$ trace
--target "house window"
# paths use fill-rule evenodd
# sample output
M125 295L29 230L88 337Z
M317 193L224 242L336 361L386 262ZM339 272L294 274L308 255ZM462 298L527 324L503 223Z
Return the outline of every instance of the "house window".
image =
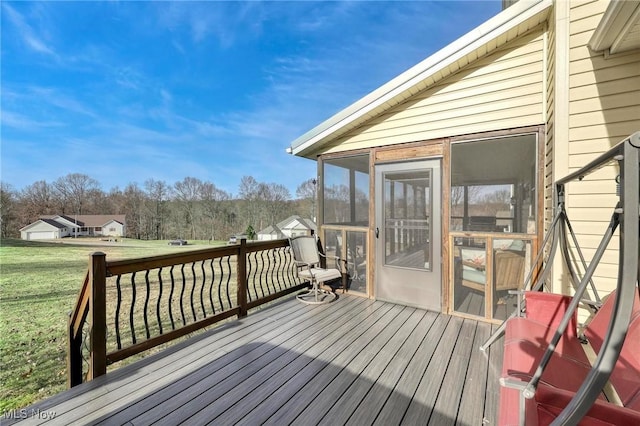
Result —
M522 135L495 139L451 144L451 231L465 231L536 234L536 192L537 144L535 135Z
M100 227L95 227L95 231L98 232L99 232L103 229Z
M116 228L115 227L111 227L110 229L109 227L109 232L115 232L116 230ZM100 231L100 229L96 229L99 231Z
M322 188L324 224L367 226L369 222L369 154L337 158L325 159L323 165Z

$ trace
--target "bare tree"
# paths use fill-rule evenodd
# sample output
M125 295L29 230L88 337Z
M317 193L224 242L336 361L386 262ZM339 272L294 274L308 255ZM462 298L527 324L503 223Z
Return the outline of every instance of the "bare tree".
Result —
M262 208L260 200L260 184L251 176L243 176L240 183L239 190L239 196L244 202L244 207L243 212L245 217L246 225L255 225L259 223L260 217L259 219L261 208Z
M89 193L94 190L100 190L98 182L87 175L78 173L73 173L60 178L53 182L53 186L63 202L62 207L62 213L84 214L83 208L86 202L86 198ZM71 211L68 210L70 206Z
M57 213L55 205L55 201L54 188L44 180L40 180L24 188L20 196L21 199L23 220L27 223L33 222L43 215L48 215Z
M4 182L0 182L0 238L6 238L12 235L15 235L15 231L18 227L18 218L16 212L17 193L13 190L12 186Z
M145 193L139 188L137 184L133 183L128 185L123 192L124 206L124 214L126 215L127 225L127 232L135 238L139 239L148 238L149 236L146 231L145 220L143 212L145 200Z
M166 214L166 203L170 196L172 191L168 184L163 181L159 181L152 179L145 181L145 187L149 201L151 216L151 225L153 229L155 240L164 239L164 226Z
M298 186L296 190L296 197L302 202L304 210L308 212L310 218L315 220L316 214L317 190L317 181L314 177L305 181Z
M220 189L219 189L212 183L208 182L204 182L201 186L200 191L200 197L202 204L202 212L209 232L208 235L208 239L215 239L216 229L218 236L222 235L222 232L226 231L225 222L223 215L223 207L222 202L231 199L231 195Z
M289 216L290 212L287 211L287 203L291 198L289 190L282 184L271 183L269 184L261 184L260 194L263 200L264 209L264 213L266 213L266 225L274 224L285 217ZM260 224L262 229L264 224Z
M174 184L174 188L175 199L178 204L178 208L184 213L184 226L190 231L190 238L195 238L196 234L196 214L197 202L200 198L202 183L199 179L191 177L188 177Z

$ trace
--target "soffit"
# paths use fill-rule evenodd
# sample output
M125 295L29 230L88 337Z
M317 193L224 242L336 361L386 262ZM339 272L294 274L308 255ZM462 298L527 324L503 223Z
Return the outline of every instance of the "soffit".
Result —
M589 43L590 48L594 51L599 52L603 51L611 54L620 53L636 49L640 49L640 1L611 1L606 10Z

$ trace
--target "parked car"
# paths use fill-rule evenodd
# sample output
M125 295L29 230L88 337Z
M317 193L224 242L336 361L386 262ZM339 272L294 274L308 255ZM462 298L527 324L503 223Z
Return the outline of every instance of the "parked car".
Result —
M168 245L177 245L181 246L183 245L187 245L187 241L182 239L175 239L168 242Z

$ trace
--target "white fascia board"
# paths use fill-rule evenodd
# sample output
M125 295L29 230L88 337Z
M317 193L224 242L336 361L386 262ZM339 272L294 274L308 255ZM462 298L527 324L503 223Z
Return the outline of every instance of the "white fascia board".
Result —
M31 228L41 223L47 223L40 219L38 219L38 220L32 223L25 226L18 231L26 231Z
M439 71L444 69L478 48L552 6L553 0L521 0L442 49L354 103L292 142L287 152L297 155L352 122L364 116Z
M615 53L615 48L622 38L630 29L632 25L638 18L640 7L640 2L636 1L628 1L612 0L609 4L605 12L588 43L589 47L595 52L610 50L612 54Z

